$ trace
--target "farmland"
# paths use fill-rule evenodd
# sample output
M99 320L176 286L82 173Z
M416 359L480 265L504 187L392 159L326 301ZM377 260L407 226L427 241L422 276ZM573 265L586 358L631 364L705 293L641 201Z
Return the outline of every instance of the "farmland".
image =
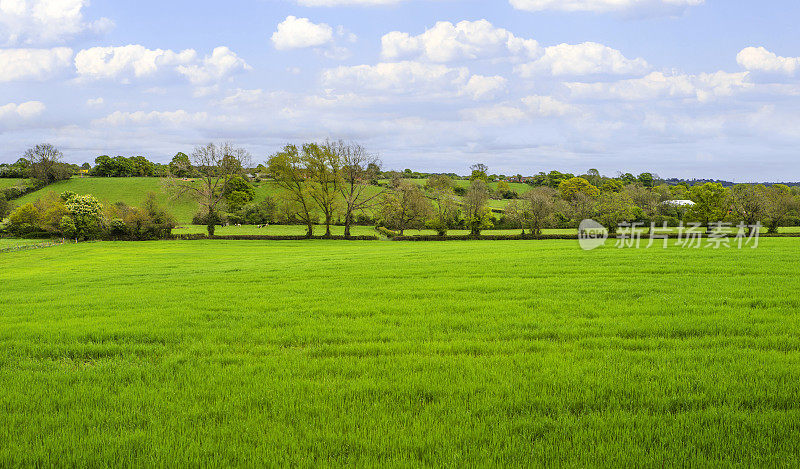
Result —
M144 243L85 243L0 255L0 440L0 466L30 465L121 466L231 466L259 460L277 465L552 465L573 466L754 465L800 465L800 282L796 274L798 239L764 239L757 250L611 249L583 252L571 241L462 243L165 241Z

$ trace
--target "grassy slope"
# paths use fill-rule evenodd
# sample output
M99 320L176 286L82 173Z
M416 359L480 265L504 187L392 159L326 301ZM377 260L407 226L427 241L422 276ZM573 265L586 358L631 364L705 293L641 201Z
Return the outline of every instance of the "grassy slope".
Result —
M90 243L1 255L0 287L0 466L30 465L129 466L288 464L437 465L687 466L728 465L800 465L800 283L796 271L797 239L770 239L757 250L579 250L574 242L343 243L329 242L206 242Z
M0 189L3 189L9 187L20 185L27 180L23 179L5 178L0 178Z

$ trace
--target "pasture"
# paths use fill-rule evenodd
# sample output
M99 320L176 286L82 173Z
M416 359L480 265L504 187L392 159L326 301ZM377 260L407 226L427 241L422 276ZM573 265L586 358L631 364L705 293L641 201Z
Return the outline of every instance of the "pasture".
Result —
M796 270L800 239L765 239L758 250L580 250L575 241L459 243L170 241L139 243L81 243L0 256L0 466L195 466L268 465L457 466L510 465L590 466L739 465L797 466L800 462L800 285Z

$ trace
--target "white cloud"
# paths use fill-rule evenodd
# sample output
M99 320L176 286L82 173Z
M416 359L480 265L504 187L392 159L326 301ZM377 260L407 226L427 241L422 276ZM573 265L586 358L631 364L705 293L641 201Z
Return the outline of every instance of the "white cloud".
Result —
M113 27L113 22L105 17L93 22L85 22L83 15L83 9L89 4L89 0L0 0L0 43L13 44L30 44L57 43L87 31L103 32Z
M540 52L537 41L530 39L522 39L505 29L494 27L487 19L477 21L463 21L455 24L448 22L437 22L435 26L416 36L397 31L391 32L382 37L382 58L390 60L405 58L420 58L435 62L448 62L461 59L472 59L497 58L505 56L521 56L528 59L536 57Z
M84 78L99 79L114 79L121 78L127 80L131 75L138 78L154 75L165 69L194 62L197 58L196 50L188 49L180 52L158 49L152 50L139 45L129 45L118 47L95 47L79 51L75 59L76 72Z
M505 91L507 84L507 80L501 76L492 76L490 77L478 75L473 75L466 84L461 88L461 94L469 96L474 100L491 99L499 95Z
M201 125L208 122L210 116L205 112L201 112L191 113L184 110L178 110L176 111L156 111L146 112L142 111L132 112L127 112L117 111L105 117L93 121L92 124L96 126L108 126L117 127L133 125L134 126L165 125L177 127L188 125Z
M519 122L528 118L527 114L524 111L517 107L505 104L498 104L477 108L465 109L460 112L460 116L465 120L478 122L483 124L494 125L514 124Z
M697 75L676 74L668 75L661 72L654 72L642 78L618 81L613 83L564 83L570 90L573 97L610 100L619 99L629 101L644 101L668 98L695 99L701 102L709 101L717 97L730 96L738 91L750 89L754 86L749 80L748 72L736 73L721 72L705 73Z
M272 36L272 41L276 49L281 50L286 50L322 46L333 42L333 29L328 25L324 23L318 24L313 23L307 18L298 18L294 16L288 16L285 20L278 25L277 30Z
M678 12L688 7L698 6L704 4L706 0L510 0L510 4L516 9L530 11L559 10L557 11L576 12L580 11L589 12L613 12L636 11L655 11Z
M237 72L252 69L247 63L227 47L216 47L211 54L200 60L196 51L189 49L178 52L160 49L151 50L139 45L128 45L119 47L97 47L80 51L75 58L76 71L82 79L113 79L128 83L133 78L146 78L169 72L173 72L184 76L196 85L207 84L222 80Z
M91 98L86 101L86 105L90 107L99 107L103 106L105 102L103 97L98 97L96 98Z
M42 114L46 108L44 104L38 101L30 101L18 104L12 103L0 106L0 120L13 122L15 121L32 119Z
M569 104L548 96L531 95L526 97L521 100L524 105L529 112L535 115L544 117L563 116L576 111L576 108Z
M738 64L750 71L781 73L788 75L792 75L800 69L800 57L783 57L769 51L763 47L748 47L739 52L737 59Z
M373 66L369 65L345 66L327 70L323 73L323 84L328 87L347 88L353 88L365 90L393 92L398 93L457 91L469 81L470 77L469 71L466 67L452 68L444 65L405 61L404 62L379 63Z
M50 49L0 49L0 82L4 82L24 80L45 80L49 78L70 66L73 53L72 49L63 47Z
M211 55L204 58L201 64L193 65L181 65L177 67L178 72L184 75L194 84L198 84L209 83L222 80L237 72L252 70L252 68L241 58L227 47L220 46L214 49Z
M516 67L514 71L527 78L544 73L556 76L570 75L574 76L607 74L624 75L633 75L646 73L651 66L642 58L628 59L619 51L604 45L592 42L588 42L580 44L562 44L546 48L542 57L537 60Z

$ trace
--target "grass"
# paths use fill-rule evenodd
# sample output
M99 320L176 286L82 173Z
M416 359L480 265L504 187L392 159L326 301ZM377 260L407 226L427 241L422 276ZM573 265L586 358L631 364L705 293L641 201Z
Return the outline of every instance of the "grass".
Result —
M575 241L422 243L252 242L214 241L130 243L88 243L0 255L0 466L245 466L252 465L467 466L797 466L800 462L800 287L796 263L800 239L765 239L758 250L579 250Z
M26 179L4 178L0 178L0 190L10 187L22 185L27 181Z
M49 243L49 240L35 239L6 238L0 238L0 249L10 248L20 246L24 246L36 244Z

